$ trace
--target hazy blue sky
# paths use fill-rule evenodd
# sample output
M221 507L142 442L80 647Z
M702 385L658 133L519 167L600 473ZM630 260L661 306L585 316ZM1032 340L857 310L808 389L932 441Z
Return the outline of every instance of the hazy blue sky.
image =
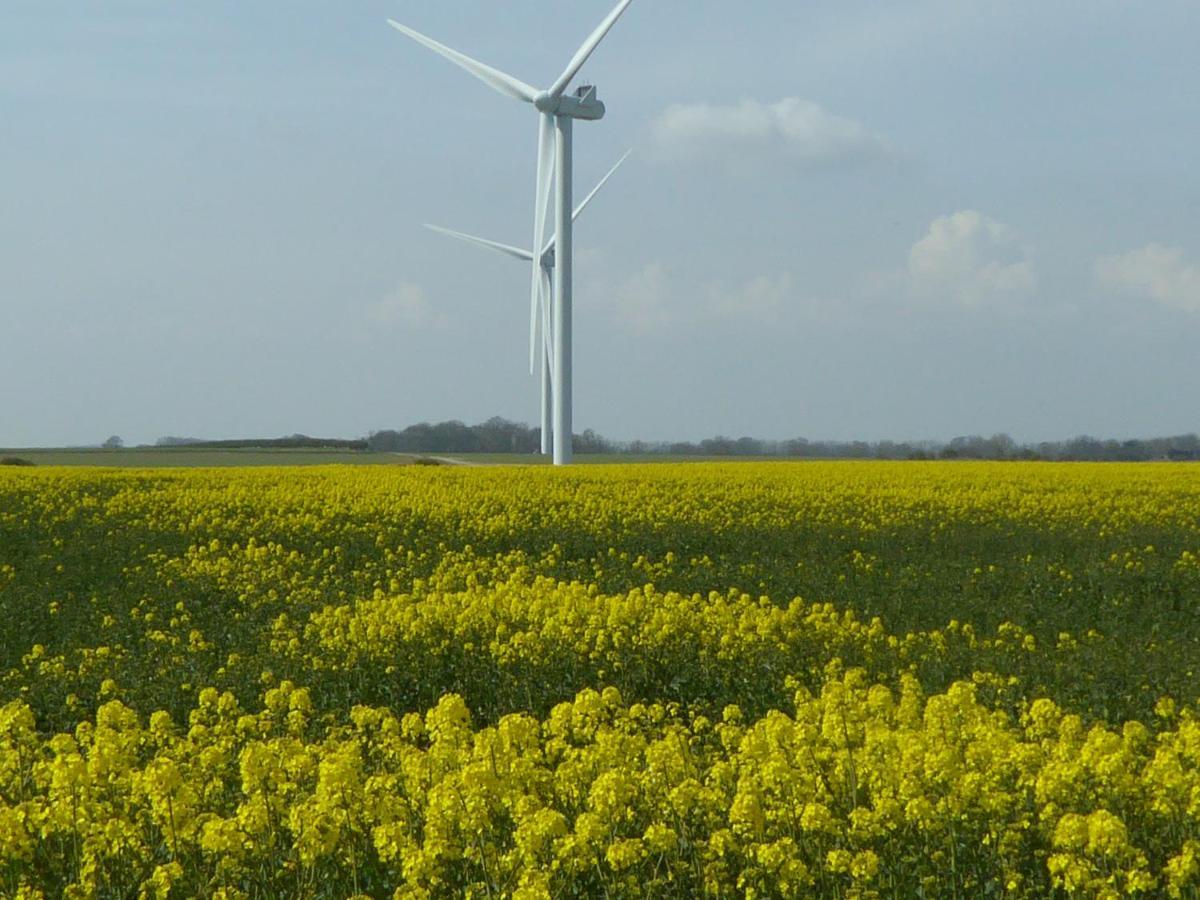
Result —
M1168 434L1200 429L1200 9L1194 1L929 2L637 0L584 70L610 109L606 121L577 127L577 191L585 191L628 146L636 153L581 219L577 233L576 426L620 438L698 438L715 434L824 438L939 438L1005 431L1020 439ZM225 437L294 433L348 436L429 419L537 418L537 382L527 374L526 269L420 229L428 221L525 246L531 229L536 116L385 26L391 16L534 84L547 85L611 5L610 0L320 2L3 0L0 24L0 447L95 442L117 432L133 443L171 434Z

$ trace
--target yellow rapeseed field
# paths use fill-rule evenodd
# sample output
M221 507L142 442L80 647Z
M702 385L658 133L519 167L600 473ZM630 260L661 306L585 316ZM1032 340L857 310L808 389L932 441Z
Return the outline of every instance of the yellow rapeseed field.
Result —
M740 463L581 468L345 468L163 471L0 470L0 895L18 897L1048 897L1200 897L1200 469L1188 466L925 463Z

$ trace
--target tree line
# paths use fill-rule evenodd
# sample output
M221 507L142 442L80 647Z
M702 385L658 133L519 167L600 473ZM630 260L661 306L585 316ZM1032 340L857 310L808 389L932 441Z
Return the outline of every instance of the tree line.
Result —
M1009 460L1104 461L1200 460L1200 438L1195 434L1123 441L1082 436L1059 442L1019 443L1006 434L961 436L947 442L929 441L828 441L800 438L781 440L718 436L696 442L612 441L588 430L574 436L575 453L586 454L658 455L708 457L759 457L831 459L970 459ZM404 429L372 432L366 440L366 448L377 452L434 453L537 453L540 449L540 428L495 417L472 427L458 420L411 425Z
M541 429L494 416L485 422L471 426L455 420L435 424L419 423L399 431L387 430L372 432L365 441L369 450L380 452L425 453L536 453L540 451ZM577 453L594 454L619 452L616 445L588 430L574 438L574 448Z

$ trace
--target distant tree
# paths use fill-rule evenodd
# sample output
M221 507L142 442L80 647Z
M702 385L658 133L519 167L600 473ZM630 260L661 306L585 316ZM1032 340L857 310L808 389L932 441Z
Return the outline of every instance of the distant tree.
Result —
M124 441L119 435L113 435L103 442L102 447L106 449L119 449L124 447Z
M873 455L871 446L867 443L862 441L855 441L850 444L850 455L854 458L862 459L869 458Z
M706 455L715 456L726 456L733 455L737 444L734 440L722 435L717 435L719 436L701 441L700 446L701 452Z
M512 422L501 417L493 417L482 424L475 426L473 430L478 437L480 451L492 453L521 453L530 452L540 446L540 439L535 441L535 430L524 425Z
M454 420L437 424L432 427L429 437L433 449L442 452L451 452L456 453L473 452L479 449L479 440L475 430L470 428L460 421Z
M1088 461L1102 459L1103 442L1093 437L1085 435L1074 438L1068 441L1064 449L1066 458L1074 460Z
M976 434L969 436L959 436L952 439L943 451L944 458L977 458L979 454L979 448L984 439Z
M784 455L797 457L801 457L809 455L811 451L810 445L808 440L803 438L796 438L784 442L782 449Z
M394 430L371 431L367 439L367 448L373 452L399 452L401 434Z
M987 458L998 459L1006 459L1015 456L1017 451L1017 444L1009 435L1002 433L996 433L985 443L985 450Z
M613 452L614 448L611 443L607 441L592 429L586 429L583 433L574 437L574 451L581 454L607 454Z
M765 449L763 442L747 436L743 436L735 442L733 450L734 454L744 456L764 455Z

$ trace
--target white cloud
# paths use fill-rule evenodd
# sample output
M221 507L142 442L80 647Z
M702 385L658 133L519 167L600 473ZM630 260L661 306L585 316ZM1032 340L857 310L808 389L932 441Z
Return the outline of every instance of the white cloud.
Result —
M666 268L660 263L652 263L619 286L614 293L614 313L619 323L633 334L642 335L660 331L671 325L678 318L677 313L671 307Z
M890 155L886 141L857 122L828 112L812 101L794 97L770 103L746 99L735 105L681 104L668 107L652 124L653 143L658 156L664 159L720 158L736 165L749 164L765 155L786 158L808 165L826 165L869 161Z
M1020 247L1012 229L973 210L963 210L934 220L925 236L910 249L908 272L910 284L915 294L924 298L950 300L972 307L996 298L1018 296L1032 291L1036 285L1036 275L1026 250Z
M369 325L391 329L416 330L441 329L448 324L448 317L436 310L429 301L422 287L412 283L406 282L401 284L384 298L368 306L366 313Z
M1182 250L1151 243L1143 248L1125 253L1102 257L1095 262L1095 273L1098 281L1107 288L1139 296L1166 306L1193 313L1200 313L1200 267L1184 261Z
M776 276L757 276L731 288L720 284L688 284L674 277L666 266L658 262L648 265L612 291L612 312L619 325L635 335L646 335L705 322L740 323L775 322L789 306L792 298L792 276L787 273Z
M770 321L776 319L792 291L792 277L788 272L778 276L758 276L730 290L717 286L709 287L709 300L704 311L711 317Z

